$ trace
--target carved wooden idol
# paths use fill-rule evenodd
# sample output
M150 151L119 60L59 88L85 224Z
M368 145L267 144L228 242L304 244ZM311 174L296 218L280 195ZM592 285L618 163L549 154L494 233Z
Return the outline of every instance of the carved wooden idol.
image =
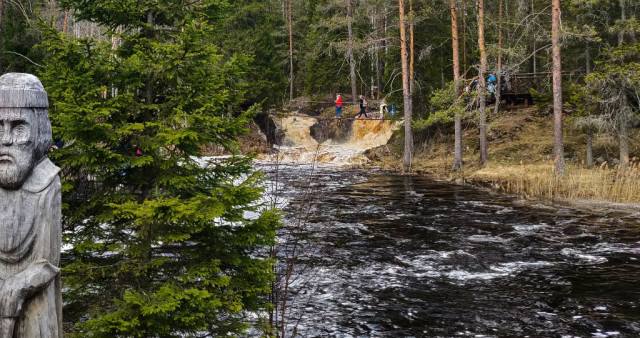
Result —
M48 101L46 92L37 77L29 74L9 73L0 77L0 317L0 338L29 337L62 337L62 326L60 276L59 269L61 241L61 185L58 176L59 169L46 156L50 147L52 136L51 126L47 114Z

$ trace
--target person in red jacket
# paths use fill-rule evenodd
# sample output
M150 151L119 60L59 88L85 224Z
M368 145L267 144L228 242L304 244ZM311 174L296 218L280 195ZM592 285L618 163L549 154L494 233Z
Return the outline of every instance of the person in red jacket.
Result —
M342 99L340 94L337 94L337 97L335 101L335 105L336 105L335 109L335 113L336 117L342 117Z

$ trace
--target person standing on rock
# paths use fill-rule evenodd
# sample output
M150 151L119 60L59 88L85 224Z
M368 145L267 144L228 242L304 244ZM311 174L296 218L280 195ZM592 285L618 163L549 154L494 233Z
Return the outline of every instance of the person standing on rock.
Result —
M387 107L386 100L383 98L379 105L379 111L380 119L383 119L384 121L385 115L387 112Z
M366 111L367 103L363 95L360 95L359 106L360 104L360 111L358 115L357 114L357 118L359 118L363 115L366 117L364 118L368 118Z
M342 99L340 94L337 94L337 97L335 101L335 118L342 117Z

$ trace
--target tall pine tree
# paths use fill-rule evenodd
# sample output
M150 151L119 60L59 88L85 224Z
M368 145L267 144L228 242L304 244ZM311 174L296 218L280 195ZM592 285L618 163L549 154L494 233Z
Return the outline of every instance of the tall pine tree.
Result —
M260 173L254 172L249 158L233 157L205 166L198 162L203 144L218 144L232 151L237 147L235 139L244 130L251 113L230 110L241 102L246 89L239 81L247 64L246 57L222 57L213 41L214 27L226 9L224 0L207 0L195 2L179 0L134 1L128 0L61 0L59 5L75 11L78 19L99 23L112 38L110 43L89 38L75 39L51 28L44 33L43 51L46 55L46 64L41 76L53 104L51 116L55 137L65 144L52 153L53 160L63 169L64 189L64 240L68 248L63 255L65 320L74 324L68 333L80 336L113 337L224 335L241 333L247 326L246 315L250 312L261 311L265 305L262 295L268 292L272 275L269 261L258 258L262 247L272 244L278 217L274 211L260 211Z

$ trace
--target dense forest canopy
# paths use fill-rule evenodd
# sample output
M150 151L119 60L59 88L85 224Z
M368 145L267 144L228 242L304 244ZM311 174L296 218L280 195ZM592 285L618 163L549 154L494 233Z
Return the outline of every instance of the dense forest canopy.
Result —
M247 105L264 102L268 105L283 105L288 99L290 70L289 35L291 35L294 97L318 98L338 92L350 95L350 53L354 58L356 90L368 97L387 96L400 103L401 81L398 5L395 1L367 0L308 0L271 0L259 1L243 0L230 2L218 1L219 6L226 8L215 19L213 41L224 55L244 54L250 58L247 81L252 87L244 94ZM498 51L502 54L502 73L538 73L551 72L551 2L539 0L503 0L487 2L485 6L488 71L497 73ZM573 0L563 2L562 15L563 69L569 79L583 79L585 74L596 69L598 62L604 60L608 48L617 46L620 35L624 35L627 46L633 44L638 28L636 14L640 5L633 0ZM64 1L21 0L5 4L3 43L4 55L3 69L7 71L37 70L42 53L32 47L41 41L41 31L36 20L41 19L74 37L93 36L106 40L112 39L109 31L132 18L122 16L108 27L87 18L88 13L83 3L76 9L63 9ZM412 11L408 10L409 1L404 1L408 17L406 23L414 26L413 52L415 59L415 110L423 117L429 114L429 101L434 90L445 88L452 78L450 2L442 0L411 0ZM477 2L468 0L456 0L460 46L461 74L465 80L477 76L479 64L477 16ZM128 1L114 1L117 5L126 6ZM499 47L498 40L500 30L504 33ZM176 0L167 4L177 6L182 3ZM547 81L540 90L550 89ZM351 21L352 32L350 37L348 26Z

